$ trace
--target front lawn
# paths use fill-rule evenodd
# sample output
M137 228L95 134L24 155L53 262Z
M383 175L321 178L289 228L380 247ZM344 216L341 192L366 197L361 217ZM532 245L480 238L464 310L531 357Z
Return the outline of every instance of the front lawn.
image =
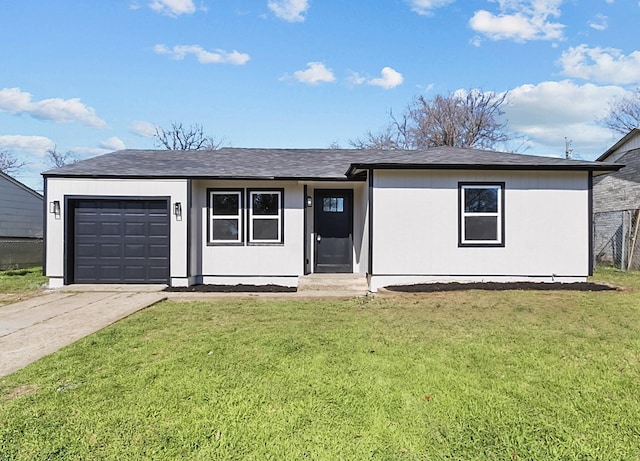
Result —
M10 302L14 302L26 296L32 295L43 289L46 285L48 278L43 275L41 266L32 268L0 271L0 305Z
M39 289L43 287L47 281L47 277L43 276L42 267L33 267L35 268L20 269L16 269L0 271L0 293L13 293L24 292Z
M5 378L0 378L0 460L209 459L266 460L304 459L325 460L507 460L640 459L640 293L638 275L603 274L600 279L626 280L632 288L619 292L465 291L345 301L300 301L226 300L187 303L165 302L141 312Z

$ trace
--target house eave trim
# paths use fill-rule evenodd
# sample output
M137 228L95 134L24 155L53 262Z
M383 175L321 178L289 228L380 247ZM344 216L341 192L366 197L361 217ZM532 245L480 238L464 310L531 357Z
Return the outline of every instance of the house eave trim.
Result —
M133 180L148 179L164 179L187 180L224 180L247 181L297 181L338 182L364 182L365 178L340 176L332 177L298 176L227 176L217 175L201 176L203 175L193 176L159 175L130 175L108 174L43 174L43 178L80 179L129 179Z
M518 171L589 171L602 174L613 171L617 171L624 166L616 164L596 165L515 165L493 164L411 164L381 163L363 163L359 164L352 164L345 174L349 178L360 171L372 169L385 170L495 170Z

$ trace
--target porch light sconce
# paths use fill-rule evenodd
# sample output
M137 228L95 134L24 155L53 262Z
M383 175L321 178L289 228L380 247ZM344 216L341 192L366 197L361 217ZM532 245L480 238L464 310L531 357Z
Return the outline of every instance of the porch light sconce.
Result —
M177 220L181 220L182 216L182 207L181 202L175 202L173 208L173 213L175 216Z
M60 202L61 201L56 200L49 203L49 212L55 215L56 219L59 219L61 213Z
M311 196L307 196L306 199L306 207L312 207L313 203L313 200Z

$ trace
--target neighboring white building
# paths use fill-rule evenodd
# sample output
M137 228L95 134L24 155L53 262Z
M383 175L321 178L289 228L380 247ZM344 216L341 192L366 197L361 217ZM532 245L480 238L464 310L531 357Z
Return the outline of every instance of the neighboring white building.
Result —
M43 252L42 248L43 232L43 197L28 187L5 173L0 172L0 269L8 269L20 267L42 266Z
M592 176L620 169L620 165L444 147L418 151L307 149L223 149L215 151L120 151L45 172L45 198L49 208L46 221L46 272L52 286L77 283L166 283L177 287L198 284L276 284L296 287L300 276L316 272L345 272L366 275L371 291L387 285L440 281L584 281L591 271Z

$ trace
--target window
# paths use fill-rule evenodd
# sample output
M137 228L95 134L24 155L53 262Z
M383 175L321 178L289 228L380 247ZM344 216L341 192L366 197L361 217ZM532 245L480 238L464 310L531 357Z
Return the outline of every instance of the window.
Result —
M340 213L344 212L344 197L323 197L323 212Z
M243 190L209 190L209 211L210 215L209 226L209 242L216 244L241 244L243 240L242 218L243 206L242 202Z
M248 212L249 234L248 239L249 243L283 243L283 219L282 206L283 190L278 190L248 190L248 197L249 207Z
M504 183L459 183L459 246L504 246Z

